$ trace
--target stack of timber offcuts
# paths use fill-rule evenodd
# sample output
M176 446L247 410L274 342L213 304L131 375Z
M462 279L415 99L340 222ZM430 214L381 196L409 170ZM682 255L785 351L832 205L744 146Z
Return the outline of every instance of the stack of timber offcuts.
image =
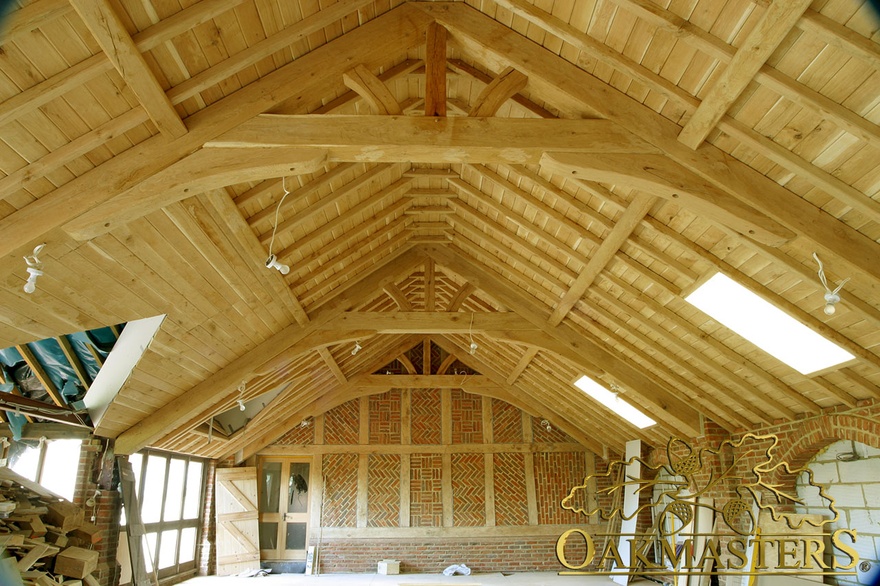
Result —
M40 494L12 480L4 479L0 481L0 563L0 584L6 585L9 580L13 585L36 586L98 586L98 582L91 573L96 569L99 553L92 548L100 539L100 532L94 524L85 521L84 509L67 501L57 499L46 493Z

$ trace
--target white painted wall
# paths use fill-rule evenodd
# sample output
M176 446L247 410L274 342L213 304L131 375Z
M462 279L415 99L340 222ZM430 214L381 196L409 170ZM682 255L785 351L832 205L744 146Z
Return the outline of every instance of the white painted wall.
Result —
M834 500L841 517L830 530L841 528L856 529L858 537L855 546L861 561L870 563L870 569L858 572L858 579L843 577L837 580L840 585L876 584L880 578L880 450L856 442L854 449L851 441L839 441L829 446L808 464L808 468L812 470L815 483L826 485L826 491ZM804 499L806 507L798 507L797 512L830 515L827 501L819 497L816 489L810 489L804 473L797 481L798 497ZM859 456L858 460L846 461L854 450ZM841 555L841 563L848 562L848 557Z

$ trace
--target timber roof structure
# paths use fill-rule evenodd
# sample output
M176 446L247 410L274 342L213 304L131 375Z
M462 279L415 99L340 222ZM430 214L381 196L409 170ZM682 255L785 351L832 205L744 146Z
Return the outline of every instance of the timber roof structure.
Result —
M839 0L472 0L465 2L406 2L395 0L21 0L5 18L0 33L0 348L164 315L155 337L94 425L123 455L148 446L211 457L248 458L298 423L353 398L396 388L454 388L502 399L547 421L599 455L636 437L656 446L672 435L699 436L706 421L731 431L797 419L880 399L880 21L870 2ZM685 296L717 271L729 276L854 355L850 362L810 375L800 374L687 303ZM611 414L572 384L584 373L615 391L658 423L639 430ZM267 395L266 406L236 431L216 424L214 417ZM830 286L847 279L834 315L828 315L813 253L823 261ZM24 260L39 244L42 269L32 295L21 290L30 273ZM270 251L290 272L266 268Z

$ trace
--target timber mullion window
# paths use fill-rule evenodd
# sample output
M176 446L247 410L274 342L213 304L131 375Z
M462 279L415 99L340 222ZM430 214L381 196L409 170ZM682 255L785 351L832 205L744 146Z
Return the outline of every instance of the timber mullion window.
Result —
M195 552L201 525L202 498L204 487L204 460L188 456L146 450L129 457L136 480L138 499L141 509L141 517L144 524L147 555L146 568L149 573L155 566L161 579L195 569Z

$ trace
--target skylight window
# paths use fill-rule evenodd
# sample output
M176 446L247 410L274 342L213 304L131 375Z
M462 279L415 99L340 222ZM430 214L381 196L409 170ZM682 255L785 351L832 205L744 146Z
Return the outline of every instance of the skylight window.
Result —
M831 367L853 359L853 355L804 325L762 298L720 273L716 274L686 298L688 302L763 350L805 375Z
M583 376L573 383L588 395L619 416L638 428L642 429L655 424L654 420L639 411L629 403L622 399L616 394L606 389L587 376Z

